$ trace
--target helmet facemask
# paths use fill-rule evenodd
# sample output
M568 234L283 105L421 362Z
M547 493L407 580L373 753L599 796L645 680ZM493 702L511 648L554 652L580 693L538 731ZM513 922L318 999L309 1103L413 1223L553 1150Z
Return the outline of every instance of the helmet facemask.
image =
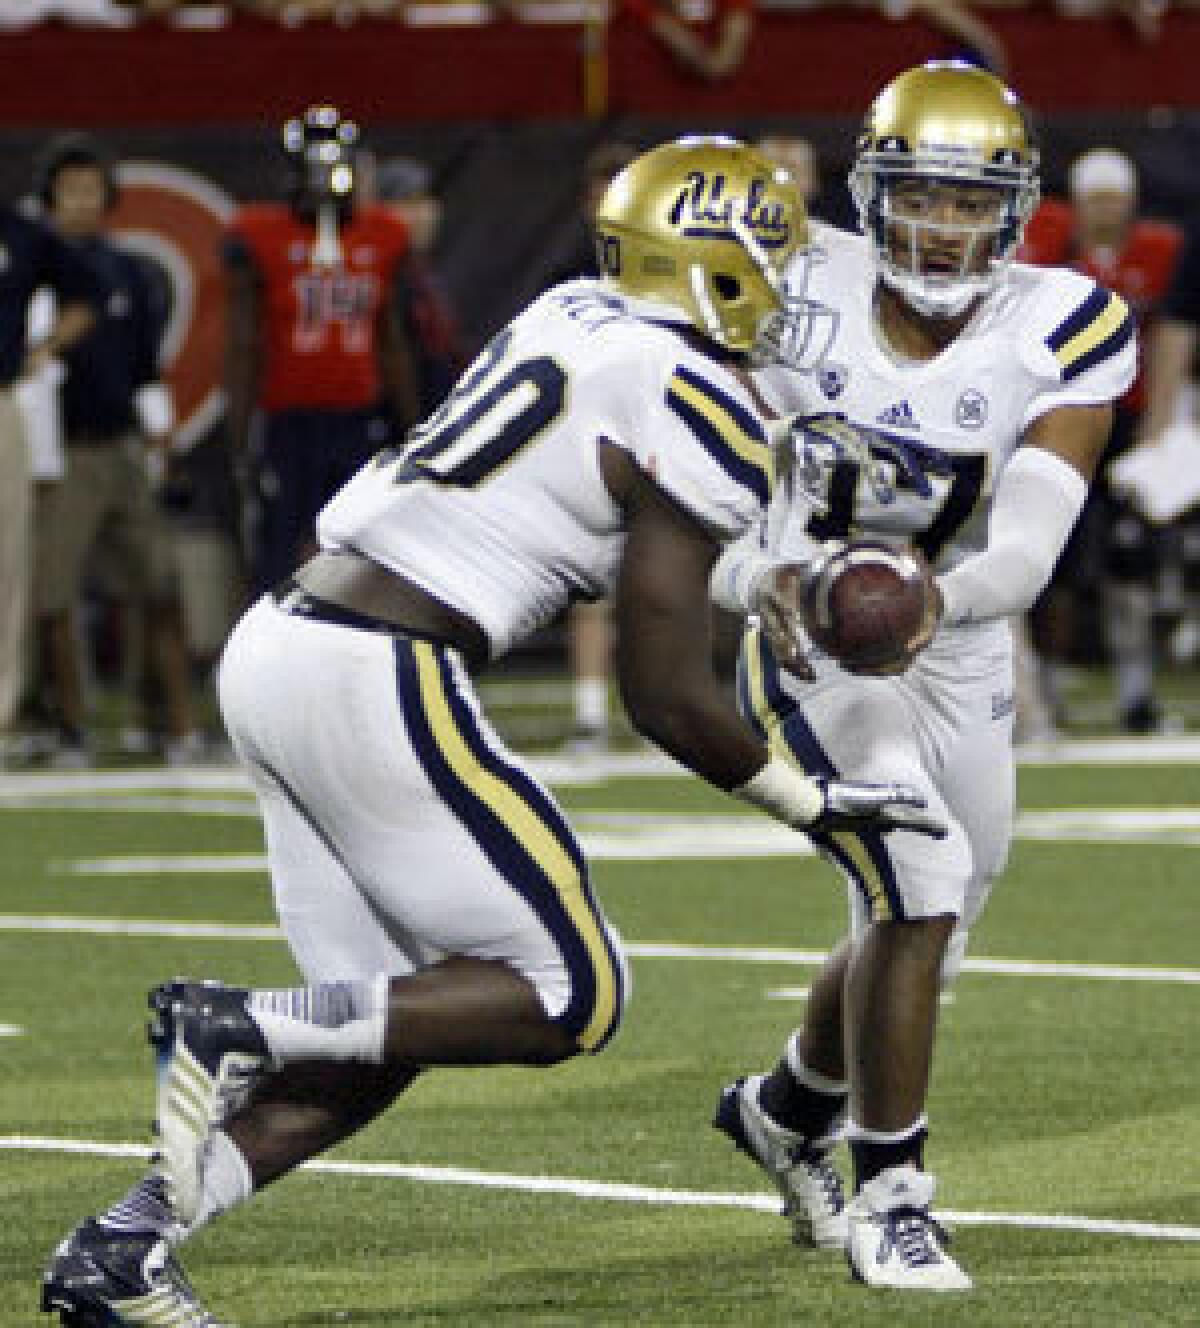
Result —
M775 364L809 373L821 364L836 334L838 315L833 309L807 296L812 257L809 249L794 250L786 271L780 271L776 261L739 218L734 217L730 226L754 268L748 273L725 272L693 261L688 267L689 284L698 317L698 329L719 345L746 354L757 368Z
M870 239L880 277L918 313L931 318L956 318L967 312L974 302L992 292L1002 280L1038 198L1037 180L1031 165L999 163L984 165L949 157L876 152L863 153L851 173L850 185L864 230Z
M358 137L357 124L343 118L334 107L316 106L308 109L303 116L291 119L284 125L282 133L283 147L293 171L292 191L294 198L312 207L322 204L333 204L344 210L349 208L355 185L355 154Z

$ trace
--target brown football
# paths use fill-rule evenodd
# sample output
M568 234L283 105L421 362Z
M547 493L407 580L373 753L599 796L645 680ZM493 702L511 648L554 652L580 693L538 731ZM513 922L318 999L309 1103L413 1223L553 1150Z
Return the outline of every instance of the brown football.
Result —
M875 540L853 541L830 557L811 581L805 594L805 627L811 639L850 672L883 674L906 659L908 647L922 627L931 586L927 565L918 553L896 549Z

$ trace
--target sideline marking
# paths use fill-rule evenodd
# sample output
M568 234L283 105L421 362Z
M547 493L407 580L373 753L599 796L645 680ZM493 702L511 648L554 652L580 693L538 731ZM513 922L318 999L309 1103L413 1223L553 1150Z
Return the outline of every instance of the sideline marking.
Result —
M776 1195L681 1190L550 1176L534 1176L451 1167L405 1164L318 1160L303 1164L302 1170L320 1173L555 1194L622 1202L707 1207L727 1207L779 1213L782 1204ZM1200 1226L1103 1219L1061 1214L1027 1214L937 1210L939 1218L953 1225L1003 1226L1063 1230L1184 1242L1200 1242ZM121 1158L148 1159L152 1150L141 1145L16 1135L0 1137L0 1150L39 1153L56 1153Z
M25 1030L22 1026L6 1023L0 1023L0 1037L16 1037L24 1035Z
M146 919L0 914L0 932L79 934L140 937L207 939L242 941L283 941L282 931L275 925L232 924L206 921L190 922ZM978 957L968 957L963 963L963 972L990 975L1025 977L1048 977L1200 985L1200 970ZM623 948L632 958L716 961L761 964L819 966L828 957L825 951L755 947L713 946L663 942L628 942Z

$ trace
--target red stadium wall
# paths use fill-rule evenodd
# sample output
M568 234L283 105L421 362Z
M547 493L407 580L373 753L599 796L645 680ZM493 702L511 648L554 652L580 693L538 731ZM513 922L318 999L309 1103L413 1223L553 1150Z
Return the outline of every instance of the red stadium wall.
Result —
M4 84L0 125L15 126L225 123L274 121L306 102L323 97L350 106L363 119L385 121L506 120L573 117L582 113L581 29L496 23L475 29L413 29L394 24L362 22L346 29L320 24L292 30L243 20L225 31L185 32L153 25L122 32L45 28L0 37ZM881 83L907 64L952 53L947 42L919 22L889 23L861 12L761 16L744 69L729 83L709 85L684 77L641 28L624 18L611 29L609 43L609 107L615 113L714 115L726 114L859 113ZM996 16L995 23L1011 50L1014 85L1040 111L1108 110L1133 106L1200 106L1200 15L1171 15L1163 39L1152 48L1137 44L1127 26L1115 20L1064 20L1039 12Z

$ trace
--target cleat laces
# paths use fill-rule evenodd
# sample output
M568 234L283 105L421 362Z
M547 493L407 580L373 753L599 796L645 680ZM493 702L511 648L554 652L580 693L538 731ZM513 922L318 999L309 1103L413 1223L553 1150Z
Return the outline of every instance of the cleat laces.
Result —
M878 1262L885 1263L893 1247L902 1262L909 1267L933 1266L942 1261L943 1250L949 1243L949 1237L944 1228L924 1210L913 1208L899 1208L882 1215L877 1219L884 1226L884 1239L879 1248Z

